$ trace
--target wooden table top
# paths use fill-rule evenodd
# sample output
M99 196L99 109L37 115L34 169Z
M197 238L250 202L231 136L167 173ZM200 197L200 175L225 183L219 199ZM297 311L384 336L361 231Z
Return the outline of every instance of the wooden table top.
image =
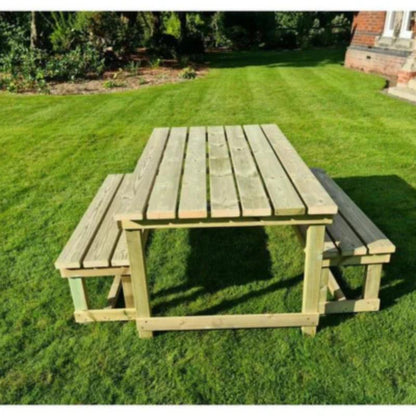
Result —
M334 215L337 211L337 206L278 127L273 124L262 125L159 128L154 129L131 178L132 187L121 211L117 212L113 218L119 220L135 220L229 218L253 217Z

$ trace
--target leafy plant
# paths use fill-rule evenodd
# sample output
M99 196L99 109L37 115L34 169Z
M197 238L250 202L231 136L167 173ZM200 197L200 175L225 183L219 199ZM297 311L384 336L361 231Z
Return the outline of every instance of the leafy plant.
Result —
M189 67L184 68L179 74L179 77L183 79L192 79L196 78L197 74L195 70L191 67L187 66Z
M159 68L161 63L161 59L159 58L153 58L149 61L150 67L156 69L154 68Z
M136 75L139 73L139 69L141 65L141 61L139 60L137 61L130 61L125 67L126 70L130 73L134 75Z
M126 83L114 80L115 79L111 79L104 81L103 86L103 87L108 89L115 88L125 87L126 85Z

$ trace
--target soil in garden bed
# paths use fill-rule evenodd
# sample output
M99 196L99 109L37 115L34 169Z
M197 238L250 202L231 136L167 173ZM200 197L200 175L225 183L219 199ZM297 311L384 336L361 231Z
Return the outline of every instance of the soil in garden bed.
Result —
M127 67L109 70L105 72L101 78L97 79L88 79L71 82L52 82L48 84L49 94L56 95L87 94L96 94L141 89L149 86L181 82L187 81L180 76L184 68L175 60L160 60L156 65L142 56L133 56L131 62L135 63L140 63L137 69L126 69ZM208 67L206 63L197 64L190 63L184 66L191 66L195 71L196 79L208 73Z

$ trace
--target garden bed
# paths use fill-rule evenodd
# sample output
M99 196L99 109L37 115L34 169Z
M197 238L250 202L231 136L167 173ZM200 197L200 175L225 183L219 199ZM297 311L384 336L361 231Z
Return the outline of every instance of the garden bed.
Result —
M156 68L148 67L141 68L136 74L126 70L112 71L106 71L101 79L84 80L73 82L59 82L50 83L48 87L51 95L93 94L115 92L141 89L150 86L182 82L189 79L183 77L184 68L161 66ZM201 65L193 66L196 79L206 74L208 70L207 66Z

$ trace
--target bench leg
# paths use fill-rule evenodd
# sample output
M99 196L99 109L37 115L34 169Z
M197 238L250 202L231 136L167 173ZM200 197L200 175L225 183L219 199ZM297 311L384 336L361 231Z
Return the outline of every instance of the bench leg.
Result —
M75 310L76 311L88 310L88 300L86 288L85 284L84 279L80 277L70 278L68 280Z
M372 264L367 266L366 267L366 272L365 281L363 289L363 299L379 299L380 279L381 281L382 265L380 264Z
M131 279L129 275L122 275L122 283L123 293L125 305L126 308L135 308L134 303L133 292L131 283Z
M329 268L322 268L321 272L320 291L319 305L319 309L321 312L324 308L327 301L328 287L328 283L330 272Z
M307 230L306 237L305 256L304 279L303 293L302 310L303 313L319 313L319 308L321 288L322 264L325 229L325 226L321 225L310 225ZM317 326L309 326L307 327L302 327L302 332L307 335L314 336L316 333Z
M143 234L141 230L126 230L126 234L129 258L130 264L131 284L134 302L137 318L143 318L150 317L151 315L148 292L146 271ZM138 322L136 324L140 338L150 338L153 336L153 332L140 329Z

